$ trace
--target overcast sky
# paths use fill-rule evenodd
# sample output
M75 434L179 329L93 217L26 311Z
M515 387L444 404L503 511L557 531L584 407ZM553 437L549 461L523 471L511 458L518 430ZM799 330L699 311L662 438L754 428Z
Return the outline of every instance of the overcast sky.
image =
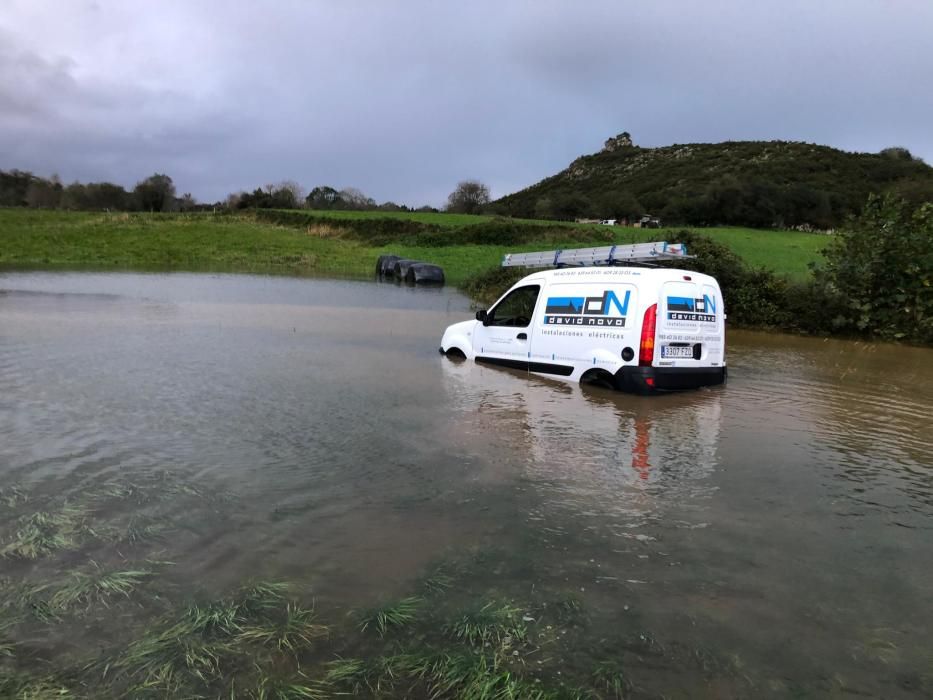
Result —
M598 151L606 138L627 129L640 146L745 139L803 140L866 152L900 144L933 164L933 0L701 0L472 2L361 0L217 0L0 0L0 169L20 168L70 181L114 181L129 187L152 172L164 172L201 201L215 201L235 191L291 178L308 189L319 184L357 187L378 201L441 205L459 180L473 177L487 183L497 198L565 168L577 155Z

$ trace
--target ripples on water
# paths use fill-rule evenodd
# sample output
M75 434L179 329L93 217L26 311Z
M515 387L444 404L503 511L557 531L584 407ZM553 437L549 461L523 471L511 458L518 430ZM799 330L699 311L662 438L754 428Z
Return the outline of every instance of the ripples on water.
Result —
M631 397L444 359L435 351L443 326L470 316L467 300L450 291L413 290L365 283L235 276L0 274L0 459L0 485L69 500L111 481L188 484L193 492L216 495L201 505L185 496L143 502L133 514L111 503L114 514L157 519L175 527L165 555L177 564L167 576L181 589L223 591L254 574L306 581L322 604L346 608L405 593L432 561L487 550L498 554L473 572L468 588L516 598L540 590L579 596L591 620L581 644L610 638L622 628L660 641L669 657L631 670L643 692L676 695L768 694L858 692L892 697L931 693L933 447L926 419L933 407L933 357L930 350L730 332L730 382L723 388L662 397ZM1 559L4 569L26 575L19 565ZM731 678L728 688L710 680L719 674ZM13 527L0 517L3 537Z

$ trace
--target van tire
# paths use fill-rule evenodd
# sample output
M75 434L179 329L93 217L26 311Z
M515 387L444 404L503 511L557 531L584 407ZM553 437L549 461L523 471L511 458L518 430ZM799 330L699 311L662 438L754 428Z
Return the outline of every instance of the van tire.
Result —
M581 376L580 383L610 389L615 389L616 387L613 375L609 372L603 369L590 369Z

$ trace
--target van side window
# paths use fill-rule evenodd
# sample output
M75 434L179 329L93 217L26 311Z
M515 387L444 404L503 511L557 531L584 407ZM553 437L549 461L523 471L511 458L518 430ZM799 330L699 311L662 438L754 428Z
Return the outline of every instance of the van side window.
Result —
M512 291L498 304L489 313L487 325L494 326L527 327L530 323L534 313L536 303L540 290L540 286L534 285L519 288Z

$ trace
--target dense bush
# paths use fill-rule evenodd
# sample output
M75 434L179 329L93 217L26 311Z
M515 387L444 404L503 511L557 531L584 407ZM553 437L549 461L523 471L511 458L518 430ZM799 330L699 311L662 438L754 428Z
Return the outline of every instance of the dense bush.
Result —
M496 267L472 276L463 282L460 287L464 293L481 305L490 305L514 284L532 271L524 268L504 267Z
M914 208L904 201L890 196L880 197L873 196L869 200L861 217L852 220L834 239L826 252L827 266L816 277L837 299L839 305L832 324L838 329L890 339L902 339L923 343L933 343L933 203Z

